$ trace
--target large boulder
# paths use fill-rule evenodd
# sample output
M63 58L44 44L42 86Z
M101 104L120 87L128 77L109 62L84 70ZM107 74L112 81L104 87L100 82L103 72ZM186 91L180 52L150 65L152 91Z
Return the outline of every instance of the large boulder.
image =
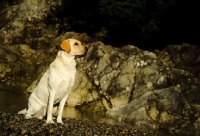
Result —
M58 32L55 24L50 25L46 21L48 17L54 10L51 10L61 5L60 1L48 0L49 1L43 0L39 1L25 0L21 0L16 2L10 1L3 1L0 11L1 12L0 21L0 56L1 54L0 63L0 82L7 85L12 86L19 86L25 88L42 72L46 69L47 64L51 62L55 56L54 54L45 51L49 48L52 43L52 41L56 36ZM47 59L47 54L49 56Z
M16 86L20 87L25 88L42 72L44 71L49 64L54 58L56 56L50 56L47 58L45 51L42 50L38 51L31 49L29 45L23 44L18 44L14 45L0 46L0 56L1 54L0 61L0 82L9 86ZM49 52L48 55L50 55Z
M171 45L162 51L151 52L142 50L132 45L128 45L121 48L117 48L98 42L93 42L95 43L88 44L89 48L88 52L83 61L78 65L78 69L81 70L90 81L96 89L98 95L102 105L105 107L107 116L123 121L131 122L134 124L138 124L151 125L155 128L168 128L177 132L180 130L185 132L188 130L192 131L199 127L198 122L199 118L200 94L200 83L197 75L183 68L177 67L177 63L174 62L170 53L166 51ZM197 51L199 47L190 45L190 49ZM185 48L185 44L178 45L179 49ZM197 53L191 56L198 56L198 52ZM184 54L188 56L190 54Z
M164 51L168 52L170 56L170 58L174 64L176 68L184 69L190 72L195 75L199 80L200 78L200 46L194 46L196 45L191 46L190 44L184 43L183 44L174 46L175 45L170 45L165 48Z
M0 20L1 21L0 28L0 44L3 45L19 44L20 43L28 44L33 48L38 49L43 48L48 46L51 41L55 37L57 33L56 29L56 25L49 25L49 24L45 22L47 17L49 16L51 9L54 9L61 4L59 3L61 2L52 0L47 1L43 0L39 1L23 0L23 1L15 5L9 6L1 11L1 15Z

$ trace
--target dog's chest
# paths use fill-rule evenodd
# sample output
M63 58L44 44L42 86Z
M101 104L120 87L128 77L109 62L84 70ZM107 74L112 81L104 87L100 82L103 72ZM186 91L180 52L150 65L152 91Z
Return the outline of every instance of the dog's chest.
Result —
M62 98L68 94L72 89L75 82L75 76L73 77L68 77L67 80L63 80L59 85L56 92L54 102L55 104L59 102L61 99L62 101Z
M58 102L66 95L71 91L75 81L76 69L76 64L75 60L72 60L72 61L65 63L60 63L59 61L55 61L51 66L51 71L49 77L49 81L48 83L50 87L50 90L48 91L55 91L55 97L54 102L56 103Z
M70 67L69 69L69 66L67 70L66 68L66 70L59 73L60 77L61 78L57 80L60 80L58 84L58 85L54 101L56 102L54 103L57 103L72 90L72 88L75 82L76 71L75 67Z
M74 59L73 61L66 63L62 63L54 65L56 73L60 76L60 78L65 80L66 79L70 78L74 78L76 73L76 63Z

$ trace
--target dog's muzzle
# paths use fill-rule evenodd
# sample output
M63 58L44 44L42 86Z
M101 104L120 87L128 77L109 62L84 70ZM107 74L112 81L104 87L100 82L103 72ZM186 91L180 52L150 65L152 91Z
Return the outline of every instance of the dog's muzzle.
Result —
M82 55L78 55L74 57L77 58L83 57L87 55L87 52L89 48L87 47L85 47L85 53Z

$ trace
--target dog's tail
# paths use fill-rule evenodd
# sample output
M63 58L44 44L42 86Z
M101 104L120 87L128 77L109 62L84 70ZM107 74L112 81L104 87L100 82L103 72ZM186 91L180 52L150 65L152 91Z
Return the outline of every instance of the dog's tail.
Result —
M24 109L20 111L19 110L18 114L26 114L27 113L27 109Z

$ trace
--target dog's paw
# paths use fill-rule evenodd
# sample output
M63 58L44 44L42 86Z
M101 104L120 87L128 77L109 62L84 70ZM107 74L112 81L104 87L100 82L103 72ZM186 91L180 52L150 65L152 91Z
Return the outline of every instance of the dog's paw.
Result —
M27 110L25 109L24 109L20 111L19 110L18 114L26 114Z
M57 120L57 123L64 124L62 121L63 120Z
M56 123L52 120L47 120L46 123L52 123L50 124Z
M57 123L65 124L62 122L62 119L59 115L57 118Z
M31 119L33 117L30 115L25 115L26 120L27 119Z
M43 116L39 116L36 118L40 119L43 119Z

